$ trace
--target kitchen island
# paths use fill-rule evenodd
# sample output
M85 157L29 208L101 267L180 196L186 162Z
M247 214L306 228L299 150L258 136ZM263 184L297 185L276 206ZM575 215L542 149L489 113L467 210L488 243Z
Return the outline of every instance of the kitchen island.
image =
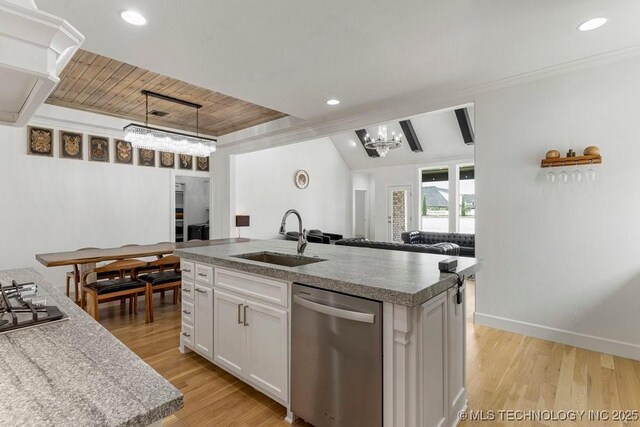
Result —
M163 418L182 408L183 394L173 386L32 268L0 271L0 284L9 285L13 279L19 283L32 282L38 284L39 294L45 294L48 305L56 305L69 319L12 331L0 335L0 382L4 395L0 402L1 423L8 425L94 425L98 426L160 425Z
M438 261L450 257L428 254L331 245L309 244L303 258L296 257L296 242L270 240L177 250L183 273L183 307L181 352L194 351L288 407L287 421L293 421L291 386L295 383L295 348L295 326L296 299L292 292L295 283L317 289L379 302L381 306L381 365L379 370L370 374L382 376L381 416L383 426L440 426L457 424L457 413L466 407L465 371L465 287L457 278L474 274L481 265L473 258L459 257L456 274L438 272ZM346 411L339 407L335 413L325 413L327 425L345 425ZM324 307L305 301L306 306L313 306L326 315L344 310ZM333 325L322 336L339 334L342 327ZM282 265L254 260L260 259L289 264ZM356 313L354 319L372 316ZM334 335L337 353L338 335Z

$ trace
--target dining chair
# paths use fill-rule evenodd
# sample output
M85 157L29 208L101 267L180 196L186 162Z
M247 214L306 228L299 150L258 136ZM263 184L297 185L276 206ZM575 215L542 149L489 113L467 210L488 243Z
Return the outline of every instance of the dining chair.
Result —
M153 293L160 292L163 297L166 290L173 290L173 304L178 304L178 297L181 287L180 258L174 255L169 255L151 262L147 265L157 268L158 272L146 274L139 276L139 280L143 281L146 285L145 300L146 305L145 310L146 315L145 322L149 323L154 321Z
M80 270L78 264L73 264L73 271L66 272L66 296L70 298L70 281L73 280L74 282L74 302L79 305L80 301L80 295L79 291L80 281ZM77 251L99 249L94 247L86 247L75 250Z
M136 270L147 263L136 259L123 259L86 271L82 277L82 287L81 304L82 308L86 310L89 304L88 297L90 298L91 313L95 320L99 322L99 304L104 302L129 299L130 303L129 310L130 314L137 312L137 296L146 292L146 283L136 277ZM93 273L97 278L101 275L107 275L116 276L116 278L101 280L96 278L95 280L89 282L89 276Z

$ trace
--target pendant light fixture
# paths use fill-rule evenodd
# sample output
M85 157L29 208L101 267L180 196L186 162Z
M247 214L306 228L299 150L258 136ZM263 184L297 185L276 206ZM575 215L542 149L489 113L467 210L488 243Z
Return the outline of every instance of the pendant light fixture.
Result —
M394 131L389 139L388 134L386 126L379 126L377 139L372 139L369 134L366 134L364 141L365 148L370 149L375 149L380 157L385 157L389 150L399 148L402 144L402 134L396 135Z
M145 125L140 125L132 123L124 127L124 137L125 141L130 142L133 147L203 157L208 157L212 152L216 151L216 140L199 136L199 110L202 105L186 101L149 91L145 90L141 92L145 97ZM194 108L196 109L196 134L192 135L148 126L148 121L149 109L148 100L149 96Z

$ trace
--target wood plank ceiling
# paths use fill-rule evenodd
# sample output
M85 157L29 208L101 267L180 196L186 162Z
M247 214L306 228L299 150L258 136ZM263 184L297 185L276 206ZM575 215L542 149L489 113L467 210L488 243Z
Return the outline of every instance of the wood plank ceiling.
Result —
M222 135L281 118L286 114L254 104L128 64L80 49L60 75L60 82L45 103L127 119L136 122L144 123L145 115L145 96L140 93L143 89L203 105L199 113L199 123L200 133L216 136ZM157 110L168 114L162 117L149 115L149 124L195 132L196 128L195 109L185 106L150 97L149 102L149 111Z

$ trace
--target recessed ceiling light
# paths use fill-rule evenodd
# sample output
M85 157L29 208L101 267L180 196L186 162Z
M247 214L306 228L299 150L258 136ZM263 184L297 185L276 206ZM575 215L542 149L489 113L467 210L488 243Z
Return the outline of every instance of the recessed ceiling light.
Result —
M131 10L126 10L121 13L121 18L128 23L133 25L140 26L145 25L147 21L143 15L138 12Z
M603 17L600 17L596 18L590 19L582 23L578 26L578 30L581 31L585 32L586 31L590 31L598 28L604 25L607 21L607 19Z
M333 106L340 104L340 101L337 99L330 99L326 101L327 104Z
M357 143L356 142L352 140L350 143L352 147L356 147L357 145Z

